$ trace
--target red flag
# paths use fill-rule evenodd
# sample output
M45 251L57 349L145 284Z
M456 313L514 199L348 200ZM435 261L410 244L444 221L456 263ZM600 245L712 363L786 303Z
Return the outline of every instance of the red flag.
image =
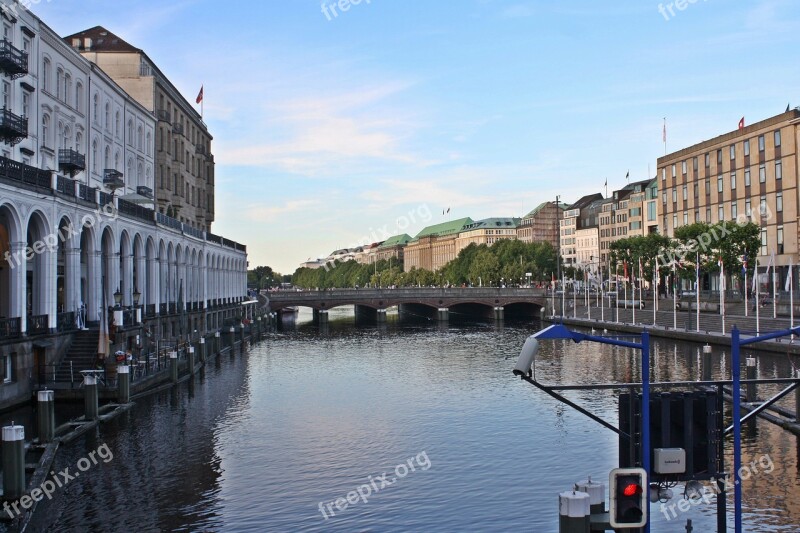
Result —
M623 262L624 266L624 277L627 281L628 277L628 268L627 261L625 261Z
M196 103L199 104L202 102L203 98L203 92L204 88L201 84L201 88L196 99Z
M738 127L740 130L745 128L745 119L743 116L738 123Z

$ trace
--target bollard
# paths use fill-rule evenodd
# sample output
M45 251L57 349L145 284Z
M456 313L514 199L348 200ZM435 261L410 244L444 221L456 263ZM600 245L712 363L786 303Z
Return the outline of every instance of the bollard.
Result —
M24 427L19 425L14 425L12 420L12 425L2 427L2 436L3 499L8 500L16 500L22 497L25 492L25 445Z
M233 349L235 345L235 329L232 325L229 329L230 344L231 350L231 355L233 355Z
M376 320L378 324L385 323L387 320L387 310L385 309L378 309L377 312Z
M590 500L590 514L600 514L605 513L605 498L606 488L604 483L593 482L590 476L587 480L581 481L575 484L578 491L589 494Z
M799 386L796 390L796 404L795 421L796 423L800 423L800 388ZM798 370L797 371L797 378L800 379L800 369Z
M437 315L437 320L440 322L445 322L449 321L449 308L438 308Z
M746 380L755 380L757 376L756 359L748 357L746 360ZM748 383L746 389L746 402L753 403L757 401L757 384L753 383Z
M687 519L687 522L685 528L687 533L692 533L693 531L693 524L691 519Z
M172 383L178 383L178 356L177 352L173 351L174 352L170 352L170 372Z
M220 333L219 331L215 331L214 350L214 354L219 354L220 350Z
M38 411L38 434L40 443L48 443L53 439L55 432L54 401L54 391L50 390L37 391Z
M494 308L494 316L495 320L500 321L504 320L504 307L500 306Z
M127 365L118 365L117 369L118 389L118 393L117 398L119 403L126 404L130 402L130 367Z
M200 345L200 360L202 364L204 364L206 359L206 348L205 337L201 337L199 341Z
M711 381L712 372L711 363L712 348L708 343L703 347L702 370L702 381Z
M195 349L193 346L189 346L188 351L188 360L190 376L195 374Z
M98 401L97 378L93 375L87 373L84 377L84 392L85 414L85 420L96 420L98 417Z
M590 497L588 493L573 491L569 491L559 494L559 533L589 533L590 529Z

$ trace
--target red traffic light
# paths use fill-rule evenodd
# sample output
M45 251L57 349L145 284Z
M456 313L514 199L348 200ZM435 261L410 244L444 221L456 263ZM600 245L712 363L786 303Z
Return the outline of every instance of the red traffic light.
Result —
M641 494L643 489L639 484L632 483L625 486L623 490L623 495L628 497L632 496L636 496Z

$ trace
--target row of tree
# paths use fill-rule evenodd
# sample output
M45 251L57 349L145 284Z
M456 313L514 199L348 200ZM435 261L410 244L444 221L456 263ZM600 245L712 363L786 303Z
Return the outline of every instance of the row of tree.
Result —
M367 287L451 285L486 286L536 284L548 283L557 272L557 250L548 242L527 243L511 239L499 241L492 246L471 244L460 252L458 257L436 272L413 268L408 272L403 272L403 266L396 259L379 261L374 264L363 264L352 261L332 263L318 269L300 268L291 276L282 276L268 267L259 267L248 272L248 280L253 287L264 288L279 286L282 281L289 281L297 287L312 289ZM638 278L640 261L645 279L652 279L657 265L662 278L674 268L682 279L694 279L697 262L702 273L718 273L720 259L729 275L742 275L743 260L747 264L748 275L752 275L755 258L759 252L761 235L759 226L750 222L743 224L722 222L717 224L697 223L676 228L674 239L658 234L631 237L614 241L610 245L610 265L601 265L605 277L610 272L623 276L625 271ZM563 273L567 278L583 279L583 271L573 266L566 266Z

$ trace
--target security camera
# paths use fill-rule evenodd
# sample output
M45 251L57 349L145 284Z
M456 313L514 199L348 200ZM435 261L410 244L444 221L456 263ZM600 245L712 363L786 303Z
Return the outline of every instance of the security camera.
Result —
M513 371L514 375L520 376L520 377L532 375L532 369L539 346L539 341L534 336L530 336L525 342L523 346L517 363Z

